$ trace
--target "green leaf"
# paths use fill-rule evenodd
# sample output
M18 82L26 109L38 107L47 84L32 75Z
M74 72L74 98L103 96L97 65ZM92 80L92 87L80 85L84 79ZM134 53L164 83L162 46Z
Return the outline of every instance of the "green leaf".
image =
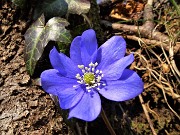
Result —
M58 17L65 15L67 12L73 14L79 14L79 15L83 13L87 13L88 12L90 8L90 4L89 0L44 0L42 1L38 1L38 2L35 8L34 13L33 19L36 20L43 12L45 15L45 17L50 18L57 16L60 16Z
M60 17L66 14L68 9L68 4L64 1L66 0L44 0L42 1L38 1L38 2L35 8L34 13L33 19L36 20L43 12L44 14L47 18L58 17L56 16Z
M69 24L65 19L58 17L54 17L52 18L48 21L46 25L46 29L45 29L49 36L49 40L62 42L67 44L68 42L68 45L71 41L71 36L70 32L65 29L65 26L68 26Z
M88 0L66 0L66 1L68 4L68 12L72 14L79 14L79 15L83 13L88 13L90 8L90 1Z
M26 32L24 36L25 36L25 45L26 43L25 50L25 54L24 58L26 63L26 68L29 74L33 76L36 65L37 62L41 56L44 50L44 49L50 40L55 41L61 42L65 44L69 44L71 41L71 36L69 31L65 29L65 26L68 26L69 24L66 20L59 17L55 17L49 20L45 26L45 19L44 15L41 15L41 16L38 20L34 22Z

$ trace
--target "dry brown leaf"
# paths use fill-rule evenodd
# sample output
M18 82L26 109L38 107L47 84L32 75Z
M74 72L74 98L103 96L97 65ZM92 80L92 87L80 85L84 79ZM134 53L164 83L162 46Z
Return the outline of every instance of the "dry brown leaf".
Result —
M121 2L116 4L114 8L112 10L109 16L116 19L125 20L125 21L132 20L132 19L135 20L139 19L141 16L141 11L143 11L144 5L143 3L134 1L135 0L128 0L125 2Z

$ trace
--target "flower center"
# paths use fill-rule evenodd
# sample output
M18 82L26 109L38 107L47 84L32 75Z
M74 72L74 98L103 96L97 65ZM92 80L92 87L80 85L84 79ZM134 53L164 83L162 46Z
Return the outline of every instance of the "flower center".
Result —
M93 89L100 90L103 86L107 85L100 79L102 79L104 75L103 75L101 70L96 69L96 67L98 64L97 62L94 64L91 62L88 67L86 67L83 65L78 65L78 68L80 68L83 74L82 75L78 74L80 73L76 74L77 81L78 80L77 82L80 84L81 84L85 85L87 92L91 92ZM72 86L75 87L77 86Z
M85 73L83 78L84 82L90 85L91 85L95 78L94 74L92 73Z

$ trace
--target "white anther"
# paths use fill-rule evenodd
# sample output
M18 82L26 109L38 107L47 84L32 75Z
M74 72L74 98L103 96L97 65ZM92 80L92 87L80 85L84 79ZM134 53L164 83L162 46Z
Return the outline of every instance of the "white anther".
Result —
M88 86L86 87L88 91L90 89L93 87L91 86Z
M79 79L80 77L81 79L80 74L76 74L76 78Z
M82 69L82 72L85 73L85 71L86 70Z
M97 82L100 82L101 78L101 76L97 76Z
M79 77L75 77L80 80L83 78Z
M90 87L94 88L97 86L94 85Z
M94 73L98 74L99 72L99 70L95 70L97 71Z
M88 65L90 66L85 67L84 65L78 65L78 68L80 68L83 74L82 75L78 73L75 77L77 78L77 82L80 84L84 84L86 86L87 92L91 92L92 90L92 88L97 88L95 89L100 90L100 86L106 86L106 84L102 82L100 82L102 78L103 76L104 78L104 74L102 74L102 71L97 69L96 71L96 67L98 64L97 62L93 64L92 62ZM90 83L86 83L84 80L84 76L86 73L90 73L94 75L95 78ZM78 85L73 85L74 88L78 87Z
M95 83L95 80L94 80L92 81L91 82L91 83Z
M93 66L94 64L91 62L89 65L89 67Z
M91 90L89 89L86 91L91 92Z
M84 67L86 68L84 69L88 71L89 68L88 67Z
M76 81L81 84L83 83L80 81Z
M84 65L78 65L78 68L83 69L84 67Z

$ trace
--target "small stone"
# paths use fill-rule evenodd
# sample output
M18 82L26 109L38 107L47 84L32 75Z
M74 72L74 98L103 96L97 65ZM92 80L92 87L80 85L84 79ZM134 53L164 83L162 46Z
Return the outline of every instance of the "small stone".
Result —
M29 113L29 112L30 111L26 110L22 112L18 114L18 113L14 115L13 120L16 120L14 121L18 120L22 119L22 118L27 116Z
M30 76L28 75L24 75L21 81L20 80L20 84L27 84L30 80Z
M29 101L28 105L30 106L28 107L37 107L38 105L38 100L34 100L36 101Z

